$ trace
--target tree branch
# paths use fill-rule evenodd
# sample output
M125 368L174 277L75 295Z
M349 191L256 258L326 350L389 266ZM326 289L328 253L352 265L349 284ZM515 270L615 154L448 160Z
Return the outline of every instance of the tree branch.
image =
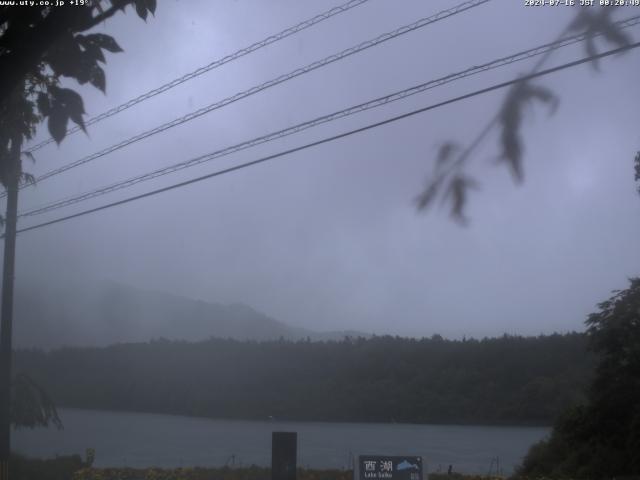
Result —
M9 96L25 77L38 63L47 50L52 45L66 32L82 32L91 28L114 15L117 11L124 8L134 0L114 0L111 7L97 16L87 18L87 11L83 9L52 9L49 13L36 28L27 28L24 33L17 31L15 37L11 38L10 45L4 45L7 53L0 57L0 70L3 74L0 78L0 105L4 104Z
M131 4L134 0L116 0L112 2L112 6L108 9L81 25L78 25L77 29L72 30L75 32L86 31L111 17L120 10L124 10L127 5Z

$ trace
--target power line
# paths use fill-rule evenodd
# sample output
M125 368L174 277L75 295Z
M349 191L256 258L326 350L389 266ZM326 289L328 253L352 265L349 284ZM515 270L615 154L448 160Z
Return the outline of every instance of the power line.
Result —
M20 213L19 217L32 216L45 213L125 188L187 168L235 153L239 151L304 131L310 128L371 109L379 107L478 73L501 67L539 55L545 55L554 50L583 41L592 35L586 33L582 33L505 57L433 80L329 114L274 132L218 150L214 152L187 160L179 163L137 176L87 192L58 200L25 212ZM615 26L621 28L628 28L640 23L640 15L617 22Z
M288 28L223 57L143 94L87 120L85 126L94 124L119 113L129 108L201 75L263 48L309 28L337 15L368 2L370 0L351 0ZM55 141L51 137L29 148L28 152L32 153ZM82 130L80 126L76 126L66 131L67 136Z
M592 55L554 67L484 88L434 104L355 129L328 137L251 161L178 183L97 207L17 230L18 233L30 231L110 208L128 203L205 180L211 178L249 167L304 150L376 128L438 108L526 81L580 65L598 59L625 52L640 47L640 41L632 44L614 49L598 54Z
M197 110L179 118L142 133L61 167L45 173L36 179L37 182L44 180L101 157L141 140L187 122L242 99L312 71L400 36L489 2L490 0L469 0L451 8L439 12L429 17L423 18L411 24L403 26L397 29L339 52L275 78L264 83Z

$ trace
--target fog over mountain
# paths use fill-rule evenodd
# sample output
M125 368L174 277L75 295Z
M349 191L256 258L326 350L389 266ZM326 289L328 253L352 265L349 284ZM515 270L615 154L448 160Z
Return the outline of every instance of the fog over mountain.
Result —
M601 60L599 72L587 64L537 79L532 85L552 90L561 102L551 117L547 105L533 103L522 121L524 183L516 185L500 157L500 130L493 129L472 156L469 174L482 185L469 196L467 229L450 220L446 206L418 213L414 201L430 177L439 147L450 140L466 148L500 110L506 91L488 93L278 159L92 214L21 233L16 248L16 280L26 286L26 275L60 286L60 275L82 282L87 278L107 278L136 288L226 304L242 302L286 324L315 331L347 329L421 337L437 333L454 338L577 331L599 302L640 272L640 204L634 181L633 159L638 149L638 51ZM120 149L21 191L18 209L26 211L245 142L395 92L554 41L575 18L577 8L526 8L523 2L494 1L370 48ZM160 3L154 17L144 23L132 12L116 15L93 31L112 35L125 52L106 55L107 95L88 85L65 84L81 93L90 118L335 6L342 0L254 2L192 0ZM406 0L402 2L369 2L259 51L204 74L76 134L38 150L35 162L25 161L25 170L37 177L297 69L453 6L450 0ZM510 80L530 71L540 56L495 69L246 150L38 216L20 218L21 229L264 157ZM25 340L27 309L50 309L48 323L30 334L44 342L54 337L79 342L93 323L100 325L90 343L142 335L154 309L132 324L116 302L100 314L91 303L109 304L90 289L82 295L69 292L75 301L54 306L55 292L27 300L23 288L15 322L19 344ZM163 301L157 308L167 330L199 318L198 309L221 311L228 307L192 303L183 311L167 299L180 313L170 328ZM583 43L555 50L544 68L557 66L586 56ZM616 21L636 14L622 7L611 17ZM45 122L31 144L50 137ZM195 339L207 328L195 327L182 334ZM613 46L600 37L595 50L602 52ZM636 27L625 30L637 40ZM126 332L113 332L120 323Z
M53 284L31 280L17 283L15 302L15 343L18 348L54 348L62 346L102 346L117 343L142 342L157 338L194 341L217 337L245 340L297 339L310 338L314 340L337 339L346 336L367 336L361 332L319 332L291 326L277 320L242 303L226 305L201 301L157 291L148 291L107 280Z

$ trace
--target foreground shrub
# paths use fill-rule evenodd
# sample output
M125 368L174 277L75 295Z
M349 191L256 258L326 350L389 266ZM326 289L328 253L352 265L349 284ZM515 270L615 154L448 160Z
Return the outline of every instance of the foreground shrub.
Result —
M271 480L271 469L253 466L241 469L221 468L193 468L161 469L153 468L145 469L123 468L109 468L103 469L87 468L77 471L73 476L73 480ZM352 472L336 470L309 470L299 469L297 479L302 480L352 480Z
M456 473L449 474L443 473L430 473L428 476L429 480L504 480L505 477L496 476L476 475L472 475Z
M597 367L584 404L568 409L558 417L548 440L539 443L532 447L517 473L524 477L540 476L582 479L636 478L640 477L640 319L640 278L632 278L628 289L615 292L610 299L599 304L599 312L591 314L586 321L589 348L597 354Z
M10 464L10 476L11 480L69 480L73 477L74 473L80 470L86 466L79 455L57 457L52 459L32 459L24 457L20 455L12 454Z

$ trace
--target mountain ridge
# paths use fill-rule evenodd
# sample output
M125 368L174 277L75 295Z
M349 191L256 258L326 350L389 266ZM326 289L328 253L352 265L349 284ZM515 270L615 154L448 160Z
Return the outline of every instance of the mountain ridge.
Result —
M21 282L16 285L14 334L16 348L55 348L65 346L104 346L117 343L142 342L160 338L172 340L201 341L212 337L262 341L282 339L293 340L303 339L322 340L341 339L347 336L370 336L362 332L352 331L336 331L322 332L293 326L273 318L244 303L238 302L227 304L205 301L155 290L147 290L108 280L55 285L35 282Z

